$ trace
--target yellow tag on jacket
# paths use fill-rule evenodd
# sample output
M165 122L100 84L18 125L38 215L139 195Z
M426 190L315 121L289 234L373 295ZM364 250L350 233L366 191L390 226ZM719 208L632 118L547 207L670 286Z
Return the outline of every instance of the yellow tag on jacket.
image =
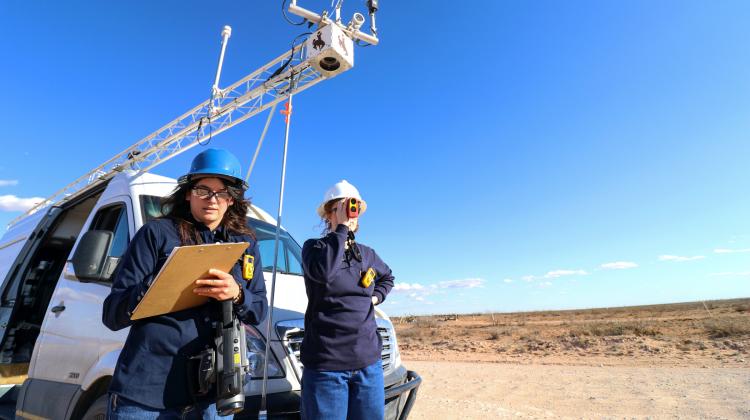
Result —
M250 255L244 255L243 257L242 274L244 279L248 281L252 280L254 271L254 256Z
M376 272L373 268L369 268L363 276L360 283L362 287L366 288L370 286L374 280L376 276Z

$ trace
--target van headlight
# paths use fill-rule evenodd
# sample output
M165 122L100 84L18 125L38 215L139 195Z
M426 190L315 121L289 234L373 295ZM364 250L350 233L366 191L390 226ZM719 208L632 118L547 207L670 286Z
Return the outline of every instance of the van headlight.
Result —
M263 371L265 351L265 341L257 329L251 326L245 325L247 345L247 356L249 364L248 373L250 379L262 380L263 376ZM272 350L269 351L268 372L268 378L284 378L284 373Z

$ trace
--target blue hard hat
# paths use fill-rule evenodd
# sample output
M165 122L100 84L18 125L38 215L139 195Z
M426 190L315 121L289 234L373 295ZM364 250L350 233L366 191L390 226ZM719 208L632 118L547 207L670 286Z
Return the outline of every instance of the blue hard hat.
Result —
M242 173L240 161L235 155L225 149L209 148L200 153L193 159L190 170L187 174L179 178L178 183L183 184L189 182L194 179L209 176L214 176L225 179L247 190L248 185L242 178Z

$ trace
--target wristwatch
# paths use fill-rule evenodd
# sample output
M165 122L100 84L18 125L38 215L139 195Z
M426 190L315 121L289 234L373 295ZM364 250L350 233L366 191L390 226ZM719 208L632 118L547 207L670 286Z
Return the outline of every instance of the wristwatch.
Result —
M236 298L233 299L233 304L238 304L242 302L243 294L242 288L240 288L239 291L239 293Z

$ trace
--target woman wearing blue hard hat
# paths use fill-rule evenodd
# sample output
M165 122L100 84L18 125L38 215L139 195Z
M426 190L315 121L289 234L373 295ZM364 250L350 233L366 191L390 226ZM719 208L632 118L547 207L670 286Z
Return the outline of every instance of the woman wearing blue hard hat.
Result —
M326 224L326 236L306 241L303 246L302 257L308 304L305 315L305 333L301 349L303 368L301 413L303 419L365 419L382 420L384 416L384 381L381 361L382 341L377 331L374 306L383 302L393 286L394 278L390 269L372 249L355 241L354 234L359 228L359 216L366 211L367 205L355 187L343 179L327 191L316 212Z
M228 151L220 149L207 149L194 158L189 172L180 178L176 190L162 202L162 217L145 224L135 235L117 267L111 291L103 306L103 322L109 329L116 330L131 327L118 360L110 387L108 419L209 419L218 417L215 405L216 391L197 393L192 383L195 366L189 360L215 344L216 322L221 320L221 301L232 300L234 311L242 322L256 325L264 319L268 310L265 284L255 235L248 226L246 218L249 202L243 198L247 186L241 177L241 166L237 158ZM211 269L207 278L197 280L194 293L212 298L203 306L134 321L129 318L174 247L215 242L246 242L251 243L242 259L228 272Z

